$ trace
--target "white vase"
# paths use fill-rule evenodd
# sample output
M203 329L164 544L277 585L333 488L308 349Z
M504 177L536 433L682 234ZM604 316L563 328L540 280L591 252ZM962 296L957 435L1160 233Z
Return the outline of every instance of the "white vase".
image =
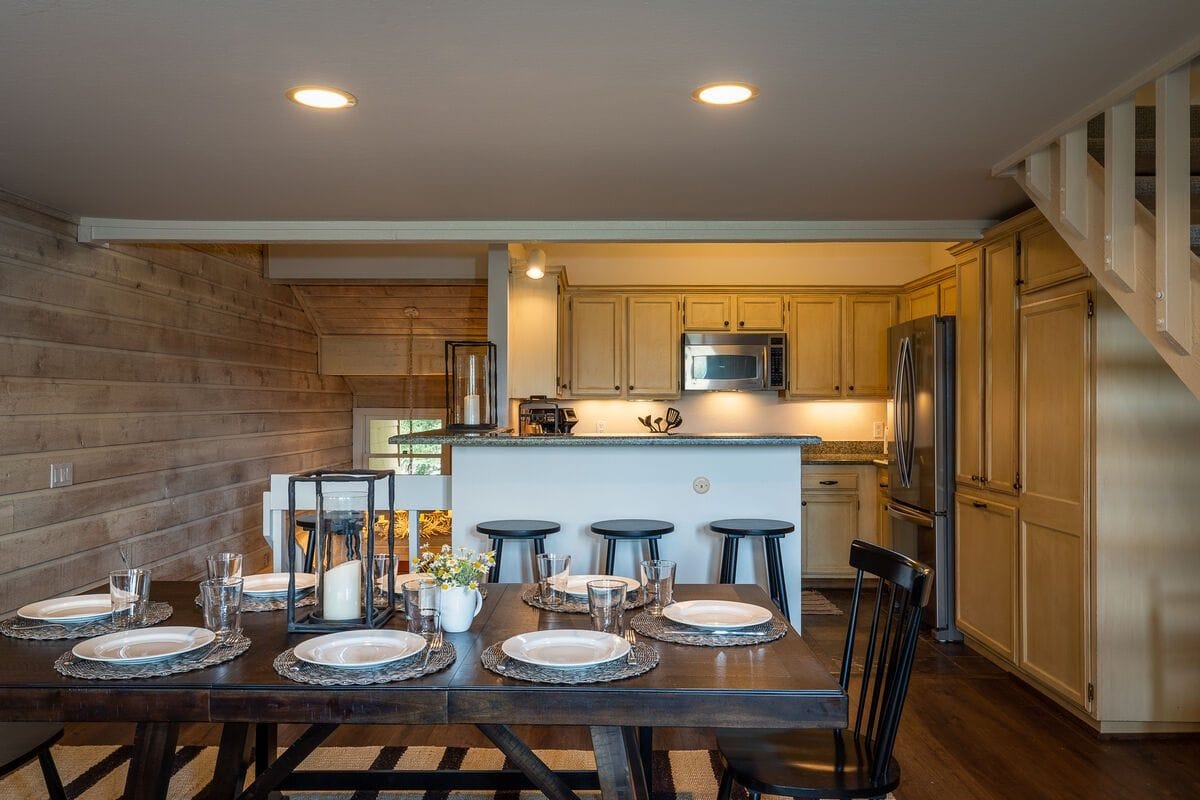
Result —
M439 605L442 628L447 632L456 633L468 630L474 618L481 611L483 599L480 592L466 587L451 587L453 588L440 590Z

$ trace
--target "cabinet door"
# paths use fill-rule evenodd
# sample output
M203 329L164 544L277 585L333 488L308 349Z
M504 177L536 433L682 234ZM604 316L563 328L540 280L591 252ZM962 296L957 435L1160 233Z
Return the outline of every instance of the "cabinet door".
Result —
M845 396L849 398L890 397L887 330L896 322L896 298L888 295L848 295L845 299L845 315L842 353L843 357L843 375L846 385Z
M571 380L569 388L572 397L616 397L622 394L622 382L621 365L623 316L622 311L623 297L615 295L574 296L570 301L571 353Z
M927 316L939 314L939 286L935 284L912 292L907 295L908 313L908 319L915 319Z
M788 345L790 353L789 395L793 397L816 398L838 398L842 392L841 369L841 317L842 301L839 295L794 295L789 298L790 330Z
M533 280L520 273L510 275L509 293L508 338L509 350L513 357L509 362L508 383L510 397L522 398L537 395L555 396L558 392L559 362L558 342L559 322L559 296L557 280Z
M978 483L982 465L983 419L983 281L980 248L974 248L960 256L957 266L958 303L956 327L956 482L970 486Z
M990 501L985 501L960 492L955 495L955 569L956 621L959 628L1011 662L1016 663L1017 583L1017 516L1015 507Z
M736 302L738 331L784 331L784 303L781 295L737 295Z
M684 330L733 330L732 301L731 295L709 294L697 294L693 295L684 295Z
M1021 254L1021 293L1026 293L1055 284L1086 276L1088 271L1079 258L1046 220L1020 232Z
M1018 437L1018 297L1016 283L1016 268L1015 237L1008 237L984 248L986 286L985 290L986 324L985 351L983 485L991 490L1015 495Z
M680 336L678 298L674 295L633 295L627 299L627 392L630 397L666 398L679 396L680 367L679 363L681 347Z
M953 278L948 278L938 284L939 296L939 313L944 316L955 316L957 313L957 281Z
M1074 291L1058 297L1028 304L1021 308L1021 509L1020 520L1021 632L1020 665L1034 677L1082 707L1087 706L1088 645L1087 602L1089 496L1087 453L1091 452L1089 416L1090 332L1087 291Z
M808 492L802 502L802 577L854 577L854 570L849 566L850 544L857 536L858 498L856 493L842 492Z

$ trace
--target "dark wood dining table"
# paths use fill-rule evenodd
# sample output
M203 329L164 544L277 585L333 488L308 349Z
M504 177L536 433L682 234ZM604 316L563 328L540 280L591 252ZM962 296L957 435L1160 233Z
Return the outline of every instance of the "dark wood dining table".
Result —
M180 722L224 723L213 789L215 797L236 797L241 791L251 742L258 736L258 773L247 797L267 796L268 791L293 788L538 788L553 800L575 798L574 789L600 787L604 799L648 799L647 777L637 751L639 727L839 728L847 723L847 696L795 629L772 643L732 647L699 647L639 638L659 653L659 665L643 675L615 682L573 685L530 683L490 672L480 662L483 649L512 635L540 629L589 627L587 615L541 611L522 601L520 584L490 585L485 604L468 632L445 635L458 656L447 669L418 679L363 687L325 687L298 683L278 675L271 665L275 656L306 638L286 631L285 612L243 613L243 629L253 643L248 651L229 663L166 677L111 681L68 678L53 670L54 659L77 642L69 640L34 641L0 637L0 718L14 720L138 723L126 789L126 800L159 800L166 796ZM351 724L455 724L476 724L520 769L474 773L357 773L353 775L293 771L337 726ZM552 772L511 730L513 725L588 726L596 757L596 773L585 774ZM174 612L167 625L202 625L195 582L155 582L151 597L172 603ZM678 585L675 599L726 599L771 607L767 594L756 585ZM272 732L281 722L309 725L294 745L276 757ZM388 625L404 626L400 617Z

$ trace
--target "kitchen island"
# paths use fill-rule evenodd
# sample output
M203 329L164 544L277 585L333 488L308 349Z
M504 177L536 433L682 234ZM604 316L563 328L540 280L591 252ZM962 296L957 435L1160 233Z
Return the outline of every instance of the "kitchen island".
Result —
M672 522L676 530L660 540L661 557L678 562L677 582L708 583L717 581L722 537L708 529L709 522L725 518L760 517L792 521L798 530L783 540L782 549L793 623L799 624L801 557L801 449L822 442L816 435L685 435L644 434L616 435L516 436L504 433L477 435L432 432L392 437L393 444L437 444L453 447L449 494L453 515L452 544L486 550L489 539L475 532L477 523L502 518L546 519L561 524L561 531L547 538L547 551L571 554L573 574L595 573L601 569L604 539L588 530L593 521L620 518L653 518ZM519 543L507 547L500 582L532 581L529 547ZM767 586L764 549L756 544L740 548L738 580ZM614 573L635 577L644 551L642 543L618 543ZM406 477L397 478L398 504L404 505Z

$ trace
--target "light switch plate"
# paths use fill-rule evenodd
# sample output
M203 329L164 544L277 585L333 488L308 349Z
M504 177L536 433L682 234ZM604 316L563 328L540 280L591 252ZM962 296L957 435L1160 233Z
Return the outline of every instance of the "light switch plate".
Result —
M882 421L877 421L873 423L873 437L877 440L882 440L885 435L885 423Z
M73 485L73 466L70 462L62 464L52 464L50 468L50 488L54 488Z

